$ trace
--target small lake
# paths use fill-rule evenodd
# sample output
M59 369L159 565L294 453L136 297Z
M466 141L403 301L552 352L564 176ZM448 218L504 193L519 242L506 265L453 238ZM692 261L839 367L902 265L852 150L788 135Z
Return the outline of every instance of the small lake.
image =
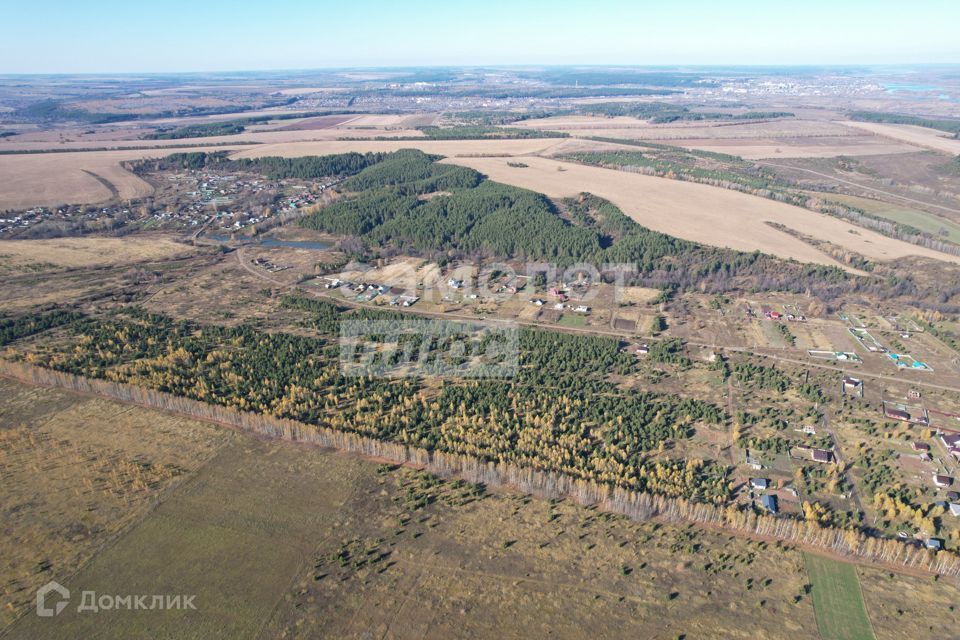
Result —
M203 238L223 243L228 243L235 242L246 245L251 244L266 247L281 247L298 248L318 250L325 250L330 248L332 244L327 242L313 241L295 241L281 240L273 238L239 238L235 240L228 236L220 235L210 235Z

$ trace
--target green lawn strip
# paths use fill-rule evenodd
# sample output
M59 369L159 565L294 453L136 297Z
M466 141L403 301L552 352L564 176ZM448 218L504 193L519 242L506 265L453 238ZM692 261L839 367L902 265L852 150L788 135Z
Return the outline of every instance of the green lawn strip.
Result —
M823 640L876 640L868 618L855 566L815 554L805 553L805 562L810 582L813 586L812 593L817 625Z

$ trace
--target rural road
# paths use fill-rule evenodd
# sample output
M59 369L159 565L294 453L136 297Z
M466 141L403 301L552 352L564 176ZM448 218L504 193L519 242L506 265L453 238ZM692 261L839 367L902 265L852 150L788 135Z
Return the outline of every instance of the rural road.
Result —
M244 258L243 247L236 249L237 258L241 267L250 273L282 289L293 288L312 295L330 300L335 303L353 308L370 308L370 306L317 290L317 288L279 280L256 268ZM839 373L847 373L851 369L768 353L751 348L720 345L686 339L685 343L699 347L721 349L725 352L750 354L807 367L835 371ZM627 341L640 340L656 340L654 336L643 336L632 333L600 328L563 327L538 323L533 321L511 320L516 325L576 334L597 335L612 337ZM472 315L424 311L408 306L402 312L425 317L476 322L485 318ZM960 387L945 385L919 380L910 380L911 385L959 393ZM904 378L888 375L871 373L857 370L857 376L900 383L905 382Z
M757 164L789 170L793 170L800 171L829 179L833 181L853 186L870 191L916 204L940 209L954 213L960 214L960 209L956 209L914 199L857 183L839 178L832 175L819 172L809 169L780 164L764 161L756 161Z

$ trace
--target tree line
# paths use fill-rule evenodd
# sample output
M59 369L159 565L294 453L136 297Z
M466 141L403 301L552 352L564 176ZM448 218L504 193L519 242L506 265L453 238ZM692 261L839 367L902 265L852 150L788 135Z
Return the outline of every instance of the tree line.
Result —
M169 411L198 419L233 425L264 436L314 444L418 467L442 477L459 477L469 482L495 487L508 486L539 497L553 499L568 498L582 505L596 505L606 511L624 515L636 520L659 519L673 524L694 523L721 527L739 534L773 539L893 567L902 567L948 576L960 576L960 556L950 550L932 551L915 544L868 534L853 527L843 528L825 525L812 518L799 519L770 516L733 505L721 506L588 480L512 462L483 460L454 452L432 451L402 443L390 442L277 417L208 404L155 389L67 374L26 364L0 360L0 371L27 382L99 395ZM686 469L695 474L700 463L691 460Z

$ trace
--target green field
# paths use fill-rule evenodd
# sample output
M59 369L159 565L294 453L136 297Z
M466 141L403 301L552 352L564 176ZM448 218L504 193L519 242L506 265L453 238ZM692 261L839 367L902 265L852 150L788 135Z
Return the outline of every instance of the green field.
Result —
M805 553L805 562L810 581L813 586L812 594L818 627L822 640L876 640L866 611L855 566L813 554Z
M558 322L559 325L570 327L586 327L586 318L580 315L570 314L565 314L561 316Z
M942 229L946 231L944 238L953 242L960 242L960 225L937 215L915 209L868 198L838 194L810 192L811 194L826 199L862 209L868 213L898 223L912 226L922 231L938 236Z

